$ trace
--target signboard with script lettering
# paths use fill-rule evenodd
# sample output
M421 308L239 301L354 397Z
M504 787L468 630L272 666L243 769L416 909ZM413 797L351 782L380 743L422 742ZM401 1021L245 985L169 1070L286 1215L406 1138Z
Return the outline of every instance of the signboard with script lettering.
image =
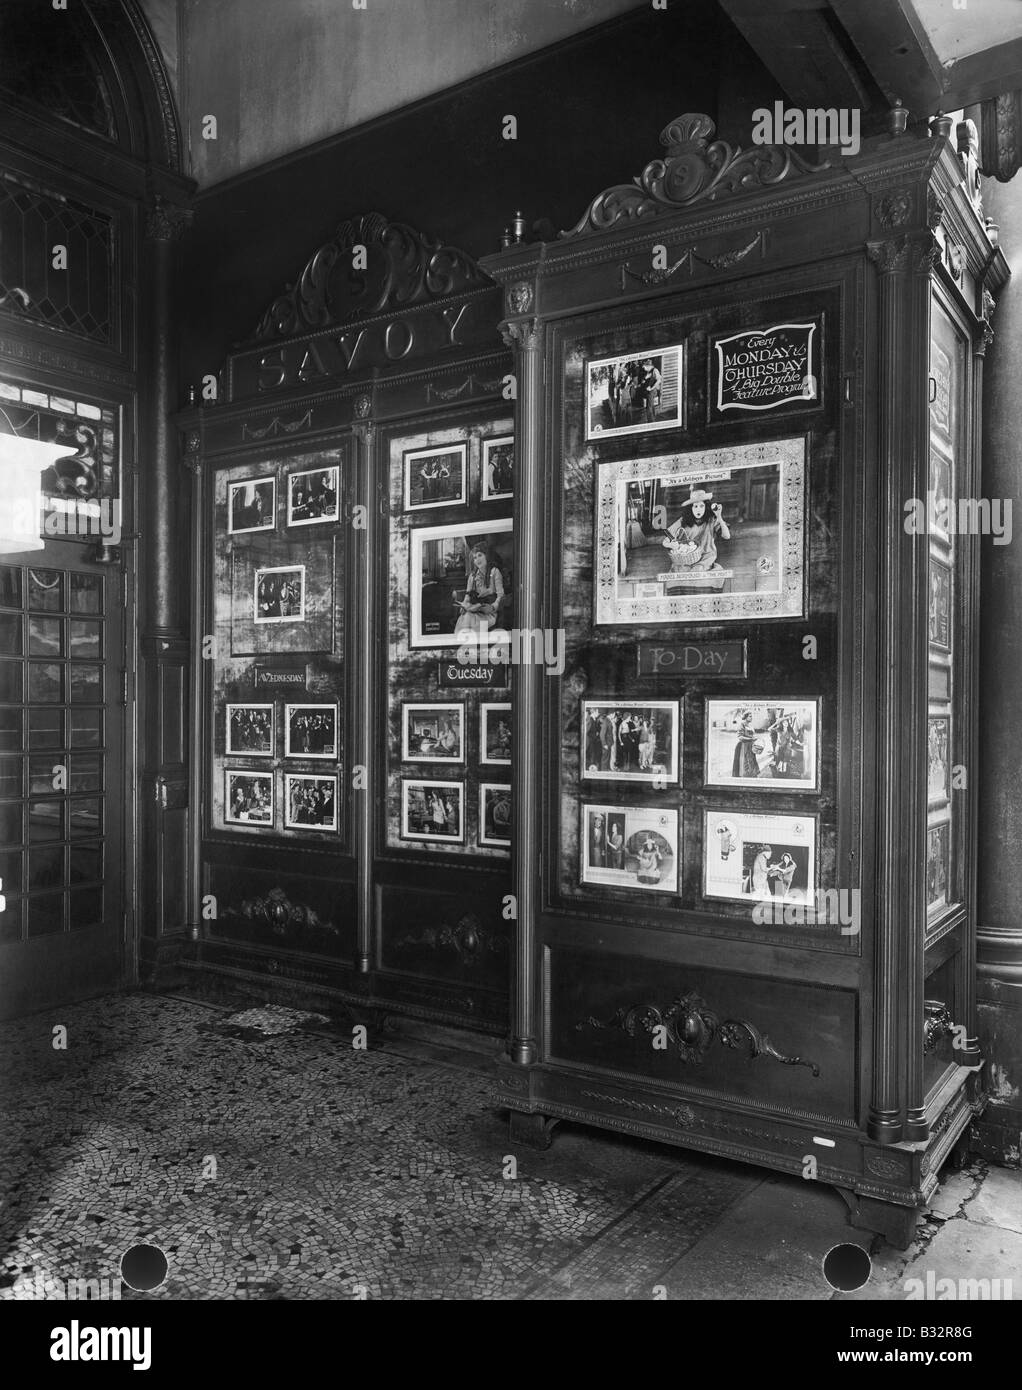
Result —
M747 639L713 642L669 643L638 642L638 676L689 677L726 677L742 679L747 675Z
M795 403L817 406L821 403L818 322L784 323L714 339L714 389L711 398L718 419L730 411L763 411Z
M254 669L254 683L257 691L269 692L276 691L284 693L294 692L301 693L306 691L308 675L306 667L276 667L256 665Z
M441 688L505 688L508 684L508 666L506 662L496 663L481 662L477 664L462 663L456 660L440 661L438 672L438 683Z

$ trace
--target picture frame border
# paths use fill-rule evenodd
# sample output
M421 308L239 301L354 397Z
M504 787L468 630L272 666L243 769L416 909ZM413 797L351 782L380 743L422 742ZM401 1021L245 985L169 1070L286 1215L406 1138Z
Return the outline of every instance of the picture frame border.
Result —
M277 479L276 472L258 477L243 479L235 482L227 481L227 535L261 534L277 530ZM235 529L232 524L232 501L235 490L253 483L264 483L269 482L272 488L271 524L267 526L251 527Z
M276 778L274 769L263 770L244 768L225 768L223 769L224 777L224 797L223 818L225 826L237 826L262 830L274 830L276 825L276 808L275 804ZM239 776L262 777L270 781L270 819L266 821L239 820L230 816L230 777Z
M669 429L685 430L688 362L688 337L679 341L659 346L646 346L598 358L585 357L583 364L583 384L584 440L588 443L649 433ZM678 402L676 419L649 424L629 425L606 430L592 430L590 416L590 373L592 369L617 363L655 355L664 355L672 351L678 352Z
M466 845L466 783L464 779L457 781L440 780L425 778L402 778L399 827L399 839L414 844L430 843L435 844ZM436 786L447 789L457 789L460 799L460 833L457 837L449 836L422 835L408 830L408 790L412 785L427 786Z
M604 801L589 801L580 796L578 801L579 817L579 852L578 881L580 886L590 889L622 891L626 893L651 894L668 899L680 897L683 891L682 854L683 828L683 808L681 804L659 806L655 805L613 805ZM585 816L587 810L601 810L605 812L663 814L673 817L674 823L673 847L675 863L674 886L670 888L651 888L640 885L609 883L585 878L588 849L588 837Z
M284 770L283 775L283 809L284 829L323 834L337 834L340 825L339 806L339 790L337 774L291 772ZM289 783L295 779L306 781L332 781L334 785L334 822L333 826L314 825L291 822L289 818Z
M511 849L511 835L506 839L497 839L487 838L485 834L485 793L489 790L506 790L510 799L512 792L512 783L496 783L481 780L478 785L478 810L477 843L479 847Z
M275 758L276 749L276 702L238 701L225 702L225 757ZM270 736L271 748L269 752L253 752L249 750L235 750L230 747L231 721L231 712L238 709L268 709L270 713Z
M287 528L317 525L337 524L340 520L341 501L340 492L340 466L336 462L323 468L319 467L299 469L285 475L287 498L287 515L286 524ZM335 515L331 517L323 516L301 520L294 520L292 514L291 482L295 478L323 472L331 472L335 474Z
M402 509L404 513L413 513L447 507L465 506L468 501L468 442L464 440L457 443L421 449L402 450ZM412 460L459 452L460 456L461 484L461 497L434 502L414 504L410 499L409 467Z
M799 795L819 795L821 785L820 744L821 696L779 696L760 699L751 696L729 699L721 696L707 695L703 697L703 751L702 768L704 788L711 789L775 792L779 791ZM744 704L768 704L772 698L781 704L787 703L813 704L815 714L814 743L814 780L812 786L776 779L734 780L723 782L709 780L709 744L710 730L709 707L713 702L727 705Z
M665 789L681 786L683 767L683 713L681 709L682 701L677 698L664 700L657 698L616 700L611 697L603 699L586 696L581 699L580 739L580 783L606 782L615 784L657 787L656 775L599 771L594 775L585 769L584 738L588 706L602 706L652 708L662 706L672 710L673 758L673 776L667 776Z
M401 761L431 765L459 766L467 764L467 743L466 732L467 728L466 709L464 702L423 701L401 702ZM460 726L461 753L458 758L442 757L414 756L409 751L409 714L414 711L428 709L457 710Z
M421 587L422 547L427 539L439 539L446 535L460 535L466 538L487 534L513 534L513 518L501 518L474 520L430 527L424 526L409 528L408 574L409 578L409 610L408 649L416 651L435 651L456 650L464 644L462 638L455 634L421 634ZM508 631L503 627L493 630Z
M307 759L340 762L340 740L339 736L340 726L339 701L308 702L292 702L284 701L284 758ZM337 752L333 754L318 754L293 752L289 750L290 736L290 711L302 709L326 709L331 708L334 713L335 737L335 745Z
M289 564L281 566L254 567L253 588L253 622L259 626L298 623L306 621L307 566L303 564ZM260 576L275 573L289 573L296 570L300 571L302 584L301 609L299 616L261 618L258 613L258 591Z
M513 712L513 704L509 701L480 701L479 706L479 766L512 767L512 759L495 759L486 757L488 712L494 710L506 710L511 716Z
M480 502L512 501L514 496L514 470L512 470L512 491L504 493L489 493L487 489L487 464L490 451L497 446L504 444L509 444L514 448L516 437L513 433L508 435L490 436L483 437L481 441L482 446L480 472Z
M596 469L594 519L594 628L678 625L802 619L807 615L807 598L805 509L809 452L808 436L801 433L772 440L746 442L672 454L600 462ZM734 473L736 469L761 467L771 464L778 465L780 485L778 529L781 567L779 588L773 592L740 591L736 593L665 597L658 599L616 599L618 546L616 492L618 484L670 475L693 482L711 480L714 473Z
M807 891L811 898L811 906L815 908L817 893L820 887L818 879L819 863L820 814L815 810L804 816L784 810L768 813L757 811L731 810L717 806L701 808L702 818L701 826L702 856L700 879L701 898L706 902L737 902L751 907L762 900L751 895L714 893L707 893L707 820L710 815L727 816L736 819L752 816L762 819L782 817L786 819L811 822L813 826L812 852L810 862L812 881L808 886Z

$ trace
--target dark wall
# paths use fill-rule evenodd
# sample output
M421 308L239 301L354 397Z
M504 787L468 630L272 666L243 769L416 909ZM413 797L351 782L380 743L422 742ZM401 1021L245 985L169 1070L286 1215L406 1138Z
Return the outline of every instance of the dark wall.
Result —
M497 250L501 232L519 206L529 222L548 217L556 230L573 225L599 190L615 182L627 182L660 152L658 133L673 118L687 111L707 111L730 144L749 144L752 110L783 94L713 0L677 0L664 12L649 7L349 133L210 189L198 197L195 225L185 244L182 380L185 385L220 367L229 344L249 335L270 299L299 273L305 261L343 219L373 210L412 224L477 256ZM518 118L518 141L502 140L502 119L508 113Z

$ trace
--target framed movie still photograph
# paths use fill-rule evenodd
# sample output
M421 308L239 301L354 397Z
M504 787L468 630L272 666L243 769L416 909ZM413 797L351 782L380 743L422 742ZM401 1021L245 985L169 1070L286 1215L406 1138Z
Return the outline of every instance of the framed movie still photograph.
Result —
M229 703L226 707L226 752L227 756L240 755L255 757L272 757L274 753L274 704L237 704Z
M480 783L479 791L478 843L482 846L509 847L511 840L511 786L506 784Z
M402 705L402 759L408 761L462 763L465 758L465 710L462 704L422 704Z
M512 499L513 490L514 436L503 436L494 438L482 439L482 466L481 501Z
M414 649L479 645L490 634L512 628L512 520L502 519L487 522L413 529L410 533L410 647Z
M772 700L706 699L705 704L705 742L704 783L708 786L741 786L751 790L818 791L819 699L790 700L779 698Z
M663 624L803 617L805 612L805 556L804 519L806 444L802 437L645 459L609 462L598 465L595 540L595 587L596 623L603 625Z
M949 801L950 785L949 749L950 745L950 718L945 715L928 718L928 801L930 805L943 803Z
M781 902L814 906L816 887L816 819L811 816L761 815L732 812L705 811L704 816L704 840L703 891L705 897L755 902Z
M276 480L272 477L244 481L228 485L228 534L273 530L275 526L276 502Z
M254 579L254 620L256 624L302 622L305 616L306 578L306 567L302 565L256 569Z
M479 762L485 765L511 765L512 730L512 705L508 703L481 703L480 710Z
M682 427L684 423L684 344L673 345L590 361L586 363L586 440L602 439Z
M286 774L285 779L285 828L312 829L327 831L336 831L338 827L337 812L337 776L324 776L316 774Z
M932 913L946 906L949 901L950 863L950 821L946 819L927 827L926 887L927 912Z
M227 824L255 825L265 828L272 828L274 820L273 797L273 777L271 773L263 774L225 770L225 783L224 819Z
M285 705L285 757L316 758L336 760L338 756L338 708L336 704L301 703Z
M582 709L582 777L590 779L626 781L662 786L678 783L681 736L678 703L670 701L585 700Z
M678 877L678 811L673 809L668 810L583 803L581 832L582 854L581 882L655 892L677 893Z
M405 451L403 458L404 508L409 511L419 510L465 503L467 499L467 444L461 443L422 450Z
M316 469L288 474L288 526L301 526L337 522L339 518L338 470L336 466L322 469Z
M420 781L402 780L401 835L406 840L463 843L464 837L465 783L460 781Z

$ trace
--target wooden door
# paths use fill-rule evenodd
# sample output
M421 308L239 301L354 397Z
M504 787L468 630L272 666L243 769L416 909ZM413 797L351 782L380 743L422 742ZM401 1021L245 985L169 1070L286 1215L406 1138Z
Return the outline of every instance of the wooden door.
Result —
M117 988L125 973L123 856L125 819L123 670L125 666L121 569L87 562L82 545L50 539L42 551L0 556L0 892L0 1015L9 1016Z

